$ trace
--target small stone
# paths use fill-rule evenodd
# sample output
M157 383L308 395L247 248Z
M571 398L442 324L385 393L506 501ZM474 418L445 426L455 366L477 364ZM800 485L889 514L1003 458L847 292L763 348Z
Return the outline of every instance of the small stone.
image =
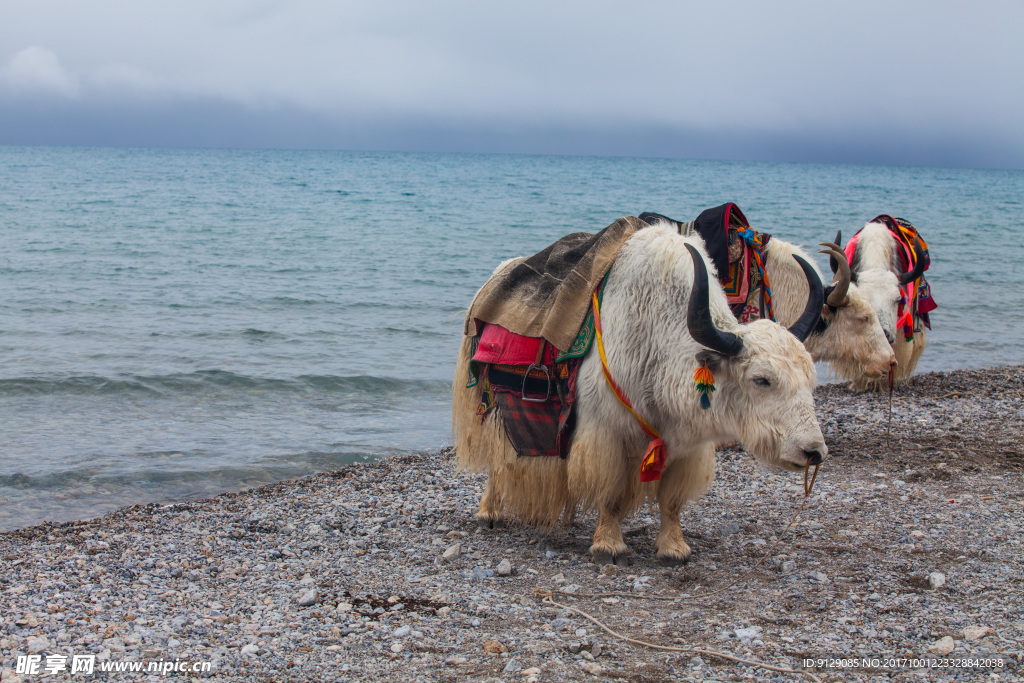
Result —
M494 640L488 640L483 643L485 653L486 652L492 654L500 654L508 651L505 645L498 641Z
M398 628L394 631L394 636L400 638L408 636L411 632L411 628L409 625L405 625Z
M753 627L737 629L734 632L737 639L744 642L748 642L757 638L758 638L762 631L762 628L757 626L751 626Z
M780 568L781 572L785 574L789 574L795 571L796 567L795 561L789 560L783 562Z
M513 673L521 670L521 665L516 659L510 659L503 669L503 673Z
M299 606L310 606L317 603L319 599L319 592L315 589L311 589L295 600Z
M442 560L446 562L452 562L460 557L462 549L461 543L454 543L445 550L441 557Z
M604 671L602 666L594 662L582 662L581 665L582 670L592 675L596 676L600 676Z
M391 652L396 654L402 652L404 646L400 643L395 643L390 646Z
M955 646L955 642L951 636L945 636L929 646L929 650L933 653L942 656L950 654L953 650Z
M603 650L603 649L600 643L593 643L591 650L592 654L595 658L600 656Z
M808 575L811 580L818 583L823 583L827 582L828 578L826 574L822 572L814 571L816 572L812 572Z
M47 649L50 645L49 641L45 638L30 638L27 642L27 649L29 653L36 653Z
M613 577L618 576L619 572L619 567L614 564L606 564L601 567L600 573L605 576Z
M523 676L538 676L542 673L542 669L538 667L531 667L526 669L521 672Z
M963 629L964 639L973 642L979 641L986 636L995 634L995 630L987 626L970 626Z
M496 575L502 577L506 577L511 576L512 572L512 566L508 559L503 559L497 566L495 571Z
M241 648L241 656L246 658L254 656L258 653L259 647L254 644L247 644Z
M933 572L928 575L928 582L931 589L934 590L943 586L946 582L946 578L944 574L939 572Z

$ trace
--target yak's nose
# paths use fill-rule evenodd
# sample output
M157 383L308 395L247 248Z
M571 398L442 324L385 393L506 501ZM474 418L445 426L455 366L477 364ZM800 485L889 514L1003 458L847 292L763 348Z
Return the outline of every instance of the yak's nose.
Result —
M884 333L887 340L889 344L891 344L895 343L895 336L889 331L884 329Z
M809 465L819 465L823 461L823 457L822 453L818 450L810 450L804 449L803 453L807 459Z

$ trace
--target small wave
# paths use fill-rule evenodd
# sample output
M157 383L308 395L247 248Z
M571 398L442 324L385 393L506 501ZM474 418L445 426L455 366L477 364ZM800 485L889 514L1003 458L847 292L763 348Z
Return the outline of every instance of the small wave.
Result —
M262 341L270 339L286 339L287 336L277 332L257 329L253 328L247 328L242 331L243 337L252 339L255 341Z
M365 375L345 376L323 375L304 375L292 378L253 377L220 370L207 370L196 372L154 376L124 375L116 377L77 376L18 378L0 380L0 397L35 396L69 394L80 395L145 394L157 396L191 395L219 390L225 390L291 393L306 393L313 389L324 393L377 395L423 393L436 394L448 391L448 383L437 380L403 379Z

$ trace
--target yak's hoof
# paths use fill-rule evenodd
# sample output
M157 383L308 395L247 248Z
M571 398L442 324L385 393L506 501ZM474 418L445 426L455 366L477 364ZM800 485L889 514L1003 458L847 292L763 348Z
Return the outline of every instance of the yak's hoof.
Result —
M477 516L477 523L480 528L487 529L501 529L505 527L505 520L502 518L496 518Z
M601 567L611 564L621 567L629 567L632 563L632 557L627 553L613 553L609 551L600 550L592 553L593 563Z
M657 559L661 566L670 567L675 567L682 566L688 563L690 559L690 554L682 557L671 555L659 555Z

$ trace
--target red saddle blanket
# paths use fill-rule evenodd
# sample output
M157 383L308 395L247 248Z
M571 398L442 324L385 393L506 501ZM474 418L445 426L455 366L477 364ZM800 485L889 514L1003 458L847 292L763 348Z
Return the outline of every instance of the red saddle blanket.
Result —
M518 335L497 324L486 324L481 334L477 349L471 360L480 363L504 365L529 365L536 362L543 339ZM546 366L554 363L558 350L548 343L542 361Z

